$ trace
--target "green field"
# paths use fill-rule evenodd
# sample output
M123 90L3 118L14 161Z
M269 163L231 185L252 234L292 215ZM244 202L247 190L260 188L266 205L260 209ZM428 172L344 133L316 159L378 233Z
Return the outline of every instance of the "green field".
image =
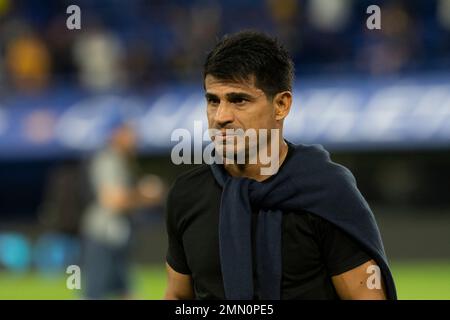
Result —
M397 286L399 299L450 299L450 261L428 261L410 262L402 261L391 264L393 273ZM31 273L20 275L12 275L4 272L0 274L0 299L76 299L80 298L76 291L66 290L66 275L48 277L44 277ZM151 266L153 267L136 268L134 275L134 294L136 299L161 299L164 291L166 279L164 268L163 266Z

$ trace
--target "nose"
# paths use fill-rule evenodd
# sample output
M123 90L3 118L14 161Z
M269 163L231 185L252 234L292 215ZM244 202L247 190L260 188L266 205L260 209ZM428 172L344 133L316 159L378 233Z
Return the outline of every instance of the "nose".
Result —
M234 122L234 115L232 109L231 105L230 107L226 102L221 102L217 109L215 114L214 116L214 120L218 126L223 127L230 123Z

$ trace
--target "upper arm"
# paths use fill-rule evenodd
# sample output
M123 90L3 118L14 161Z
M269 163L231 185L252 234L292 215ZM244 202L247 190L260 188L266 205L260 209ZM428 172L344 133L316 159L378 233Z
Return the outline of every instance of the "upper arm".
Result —
M177 272L166 262L167 280L167 286L165 294L164 299L169 300L187 300L194 299L195 297L192 283L192 279L190 275Z
M194 294L191 274L187 261L182 238L182 234L180 230L179 212L183 212L183 207L178 200L176 194L176 187L174 185L169 192L167 199L166 212L166 228L168 239L168 245L166 257L166 266L168 278L167 290L165 297L167 299L194 299Z
M370 260L370 261L343 273L332 277L332 281L338 295L341 299L376 300L385 300L386 298L384 283L380 272L374 260ZM370 266L376 266L375 268ZM371 270L375 270L375 273Z
M375 262L352 237L335 225L321 218L314 218L314 222L321 247L323 258L337 293L341 299L385 299L384 287L379 270L375 275L373 275L373 269L369 266L374 266ZM367 285L367 280L373 276L378 276L381 287L377 289Z

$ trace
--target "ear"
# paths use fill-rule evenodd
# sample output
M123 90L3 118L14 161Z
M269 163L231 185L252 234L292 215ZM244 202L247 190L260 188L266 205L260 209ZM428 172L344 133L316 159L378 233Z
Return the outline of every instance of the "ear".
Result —
M292 93L289 91L286 91L278 93L273 100L275 111L275 119L278 121L282 121L288 114L290 110L292 102Z

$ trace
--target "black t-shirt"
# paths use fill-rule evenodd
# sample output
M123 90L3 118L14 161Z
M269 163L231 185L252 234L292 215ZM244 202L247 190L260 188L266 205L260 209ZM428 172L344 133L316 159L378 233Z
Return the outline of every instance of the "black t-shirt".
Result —
M177 272L192 275L196 299L225 299L220 263L218 227L221 196L222 190L215 180L209 165L202 165L185 173L178 178L171 189L168 199L166 220L169 244L166 259L168 264ZM303 211L282 214L282 274L281 299L338 299L330 277L352 269L371 259L345 232L319 216ZM256 226L258 209L253 214L253 225ZM255 244L252 231L254 249Z

